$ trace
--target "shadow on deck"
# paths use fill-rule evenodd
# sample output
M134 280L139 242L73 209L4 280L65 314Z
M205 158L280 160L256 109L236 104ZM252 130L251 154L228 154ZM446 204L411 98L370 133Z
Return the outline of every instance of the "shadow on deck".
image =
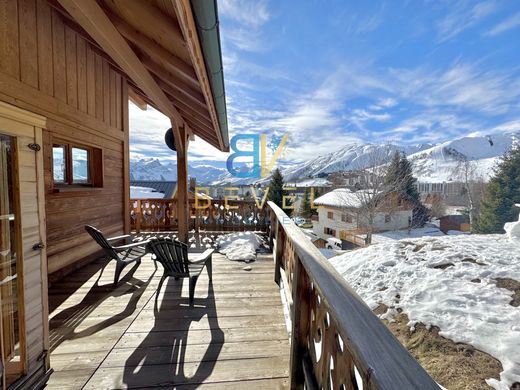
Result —
M48 389L72 389L167 388L229 388L234 389L255 388L268 389L285 388L288 384L289 356L290 350L278 286L273 282L274 268L272 256L259 254L250 271L243 271L244 264L226 260L222 255L214 254L213 283L209 282L204 270L197 284L193 308L188 305L188 280L167 279L157 297L156 291L162 272L147 255L139 267L125 269L126 274L116 288L111 287L115 264L97 261L68 276L51 287L49 293L50 315L51 365L55 370L48 384Z

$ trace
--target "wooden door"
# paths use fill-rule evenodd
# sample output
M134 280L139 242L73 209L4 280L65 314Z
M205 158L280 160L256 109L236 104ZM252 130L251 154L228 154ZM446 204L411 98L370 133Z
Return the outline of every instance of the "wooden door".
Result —
M46 276L44 202L43 179L43 161L39 147L42 136L43 118L0 102L0 344L1 388L6 389L22 377L32 371L36 355L40 356L47 346L48 332L47 317L47 287Z

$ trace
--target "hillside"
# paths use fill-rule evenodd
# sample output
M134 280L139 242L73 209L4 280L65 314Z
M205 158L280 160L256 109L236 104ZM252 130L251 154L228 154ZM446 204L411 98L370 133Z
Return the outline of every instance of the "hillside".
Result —
M420 182L446 182L456 180L457 165L462 157L473 162L478 166L477 174L488 180L498 159L520 139L520 133L506 133L491 136L476 136L459 138L436 145L422 144L410 146L402 145L374 144L349 144L335 151L292 166L283 170L286 181L293 182L309 181L309 179L326 177L330 173L347 170L356 170L364 168L373 161L375 155L378 161L383 161L385 156L391 156L397 149L407 155L413 164L414 173ZM176 165L172 163L162 163L157 159L142 159L131 161L131 177L137 180L176 180ZM202 165L189 164L189 175L197 178L198 183L209 185L242 184L249 184L258 181L254 179L246 179L233 177L226 169L206 164ZM263 184L268 182L269 177L259 182Z

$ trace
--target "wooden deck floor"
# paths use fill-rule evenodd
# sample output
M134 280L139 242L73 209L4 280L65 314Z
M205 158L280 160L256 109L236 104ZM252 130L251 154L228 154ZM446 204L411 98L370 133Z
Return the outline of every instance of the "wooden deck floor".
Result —
M215 254L213 262L213 284L209 283L206 272L201 275L196 288L194 307L188 305L188 280L167 279L157 299L155 294L162 271L156 269L150 258L144 258L138 269L126 270L126 275L115 290L111 284L114 272L113 262L107 264L103 271L103 261L92 263L70 275L50 288L51 365L55 371L48 382L48 389L82 389L161 388L190 389L194 388L259 389L286 388L288 384L289 344L278 287L273 281L273 264L271 255L259 255L250 272L242 269L246 264L228 261L221 255Z

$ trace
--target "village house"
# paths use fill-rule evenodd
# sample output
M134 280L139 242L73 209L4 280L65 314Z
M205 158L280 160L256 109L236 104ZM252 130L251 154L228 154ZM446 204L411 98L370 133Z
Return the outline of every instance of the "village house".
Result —
M372 196L366 193L362 194L363 190L355 192L345 188L341 188L332 191L314 200L314 204L318 209L318 213L317 218L313 218L313 230L316 235L325 239L333 237L343 239L347 233L360 234L367 232L370 227L367 217L367 211L363 203ZM405 229L409 227L412 217L412 208L410 204L397 200L391 193L375 208L373 222L371 228L373 232Z

